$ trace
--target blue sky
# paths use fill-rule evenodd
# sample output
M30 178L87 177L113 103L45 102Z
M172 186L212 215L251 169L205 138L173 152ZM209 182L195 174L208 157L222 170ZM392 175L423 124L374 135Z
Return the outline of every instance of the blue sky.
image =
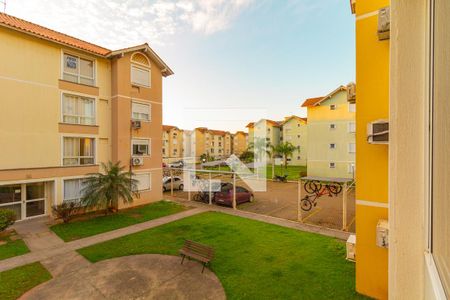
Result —
M115 1L99 0L95 1L71 0L60 1L48 0L8 0L7 13L14 15L113 49L146 42L171 66L176 74L164 80L164 90L163 123L189 129L198 126L235 131L244 129L247 123L263 117L277 120L292 114L307 116L300 104L306 98L324 95L341 85L355 80L354 18L351 14L348 1L336 0L191 0L161 0L149 1L141 0Z

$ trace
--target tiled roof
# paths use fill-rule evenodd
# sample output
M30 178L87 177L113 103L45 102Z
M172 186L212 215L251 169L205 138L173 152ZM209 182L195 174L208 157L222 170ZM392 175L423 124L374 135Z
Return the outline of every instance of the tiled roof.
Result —
M175 126L169 125L162 125L163 132L164 131L169 131L173 129L179 129Z
M304 107L313 106L321 101L324 97L323 96L321 97L309 98L305 100L303 104L300 106Z
M4 26L28 33L39 37L59 43L64 44L90 52L100 55L104 56L111 52L111 50L105 48L82 40L47 28L10 15L4 13L0 13L0 26Z
M250 128L254 127L254 122L251 122L247 124L246 127L246 128Z
M225 131L219 130L209 130L210 133L214 135L218 135L225 136L227 134L228 134L230 133Z
M290 120L294 118L298 119L299 120L303 120L301 121L307 122L307 118L303 118L298 116L293 115L291 116L285 117L285 120L283 121L281 125L283 125L289 121Z

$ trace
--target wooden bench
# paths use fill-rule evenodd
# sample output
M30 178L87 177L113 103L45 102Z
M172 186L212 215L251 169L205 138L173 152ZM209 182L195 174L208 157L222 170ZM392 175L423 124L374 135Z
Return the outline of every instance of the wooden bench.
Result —
M179 251L182 258L181 264L183 264L185 257L191 258L199 261L203 263L202 273L203 273L205 266L210 263L214 256L214 250L212 247L195 242L190 240L186 240L184 245Z

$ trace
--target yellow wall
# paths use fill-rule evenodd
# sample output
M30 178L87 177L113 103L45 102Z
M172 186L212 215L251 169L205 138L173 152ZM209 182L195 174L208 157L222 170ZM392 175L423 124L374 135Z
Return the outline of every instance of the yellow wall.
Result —
M248 146L248 135L242 132L236 132L238 133L234 134L232 139L233 141L233 154L238 155L242 154L247 148Z
M350 165L355 163L355 154L349 152L349 143L355 143L355 133L349 132L349 123L355 122L355 112L349 112L349 104L347 100L347 94L346 90L341 90L333 95L330 99L325 100L317 106L312 106L308 107L308 120L307 124L308 134L307 150L308 148L307 163L307 170L308 176L350 178L354 177L351 171ZM331 142L336 145L336 149L330 149ZM330 168L330 162L335 162L335 168ZM331 104L337 105L335 110L330 109ZM335 129L330 129L330 124L335 124Z
M377 220L388 218L387 204L388 200L388 145L369 145L366 139L367 123L379 119L388 119L389 109L389 40L379 41L377 34L377 23L378 17L376 13L378 9L389 5L389 1L357 0L356 7L356 79L357 84L356 95L358 112L356 117L357 135L356 141L357 147L356 163L357 167L356 178L356 232L357 236L356 253L356 287L358 292L377 298L387 299L388 283L388 250L376 246L375 236Z

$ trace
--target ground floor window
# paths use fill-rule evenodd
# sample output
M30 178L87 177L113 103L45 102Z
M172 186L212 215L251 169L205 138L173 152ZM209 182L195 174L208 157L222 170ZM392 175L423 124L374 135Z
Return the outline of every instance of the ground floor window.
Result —
M64 180L63 187L63 201L66 202L81 202L82 197L83 183L83 179L70 179Z
M151 190L151 174L149 173L139 173L133 175L133 179L134 179L138 181L137 185L137 189L138 191L142 191Z

